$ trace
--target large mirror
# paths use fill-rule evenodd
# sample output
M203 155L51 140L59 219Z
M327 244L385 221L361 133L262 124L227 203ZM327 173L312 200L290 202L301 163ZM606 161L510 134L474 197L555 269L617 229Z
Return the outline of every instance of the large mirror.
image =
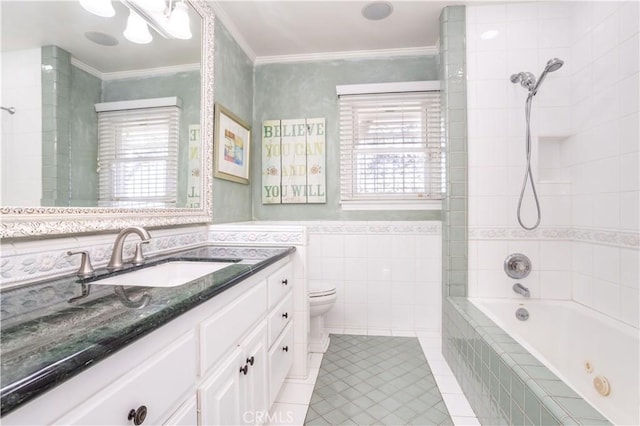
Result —
M1 237L6 238L113 230L132 225L152 227L207 222L211 220L211 179L213 119L213 15L206 2L182 0L50 0L1 2L0 50L2 55L0 114L2 120L0 197ZM178 13L188 17L187 33L174 27ZM106 4L112 11L88 11L98 3ZM150 13L147 5L164 4L164 11Z

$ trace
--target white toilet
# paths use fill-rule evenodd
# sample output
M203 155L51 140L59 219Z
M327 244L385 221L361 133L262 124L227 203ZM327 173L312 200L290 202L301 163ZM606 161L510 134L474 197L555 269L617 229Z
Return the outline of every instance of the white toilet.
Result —
M309 348L309 352L321 353L325 353L329 345L329 336L324 327L324 316L333 306L337 298L335 284L325 283L315 283L310 286L308 295L310 308L310 319Z

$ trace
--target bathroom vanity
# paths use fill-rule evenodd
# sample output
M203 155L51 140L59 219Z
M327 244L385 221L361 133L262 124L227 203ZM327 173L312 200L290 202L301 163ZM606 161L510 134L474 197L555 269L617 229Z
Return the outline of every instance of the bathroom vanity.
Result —
M240 260L201 278L176 287L126 287L125 302L109 285L93 285L71 276L7 290L2 293L2 424L108 424L112 425L153 424L255 424L265 418L293 362L293 311L291 254L295 248L270 248L224 247L208 245L147 261L174 259L197 262L212 258ZM141 308L126 307L126 301L139 301L147 295L149 302Z

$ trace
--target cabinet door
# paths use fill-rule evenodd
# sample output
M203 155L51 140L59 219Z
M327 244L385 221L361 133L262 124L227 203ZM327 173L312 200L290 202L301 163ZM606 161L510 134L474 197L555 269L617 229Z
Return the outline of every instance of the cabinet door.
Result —
M244 424L260 424L264 421L268 408L268 362L266 342L266 323L263 321L244 341L243 345L245 349L245 360L247 367L247 374L241 376L241 395L244 395L244 403L242 416Z
M200 420L199 424L206 425L238 425L242 423L241 414L241 407L243 404L240 384L242 372L240 372L240 368L244 363L244 351L237 347L212 377L205 381L202 386L198 389L198 394L200 410Z
M190 398L172 415L168 421L163 424L166 426L193 426L198 424L198 420L197 399L195 395Z

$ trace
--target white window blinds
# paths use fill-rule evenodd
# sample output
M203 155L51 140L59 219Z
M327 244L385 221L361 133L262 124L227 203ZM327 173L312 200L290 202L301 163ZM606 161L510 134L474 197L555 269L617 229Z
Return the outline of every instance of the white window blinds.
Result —
M422 92L346 95L341 95L339 99L340 114L341 200L343 204L365 201L371 202L437 200L442 199L444 180L444 136L441 118L439 92Z
M98 160L99 174L99 205L111 207L175 207L177 196L177 176L180 109L176 106L145 108L103 112L98 113L99 156Z

